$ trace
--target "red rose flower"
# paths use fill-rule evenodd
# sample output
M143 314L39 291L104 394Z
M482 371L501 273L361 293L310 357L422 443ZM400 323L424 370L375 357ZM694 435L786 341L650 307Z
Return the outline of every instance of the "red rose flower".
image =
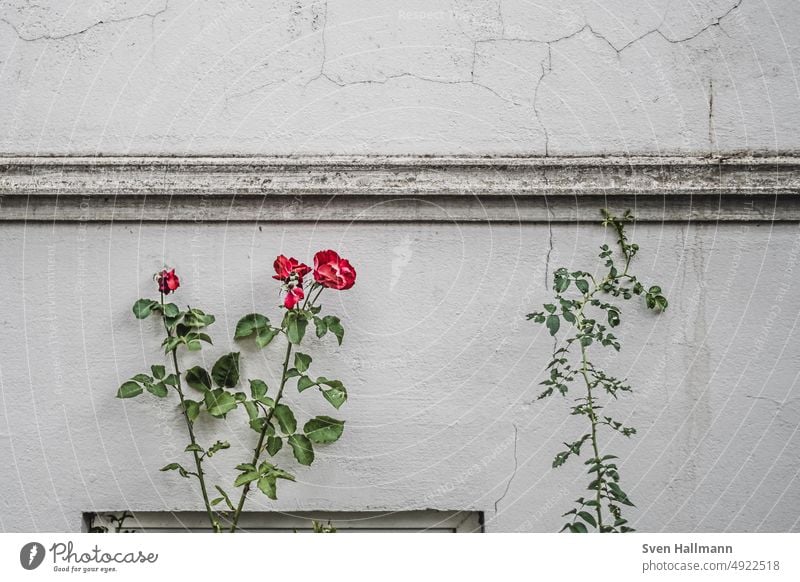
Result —
M356 272L348 260L341 258L334 250L323 250L315 254L314 261L314 278L316 282L325 287L340 290L345 290L351 288L354 284L356 277Z
M294 258L288 258L283 255L279 255L274 262L274 267L276 274L273 278L287 283L294 273L300 280L311 271L311 268Z
M305 296L302 287L298 286L294 286L289 288L287 293L284 299L284 306L290 310L294 308Z
M175 273L174 269L168 271L165 269L156 275L159 291L163 294L168 294L178 289L180 285L179 277Z

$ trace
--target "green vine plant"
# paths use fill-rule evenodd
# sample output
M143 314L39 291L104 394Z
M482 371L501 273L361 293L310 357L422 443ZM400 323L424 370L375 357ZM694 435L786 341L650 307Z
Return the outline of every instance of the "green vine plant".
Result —
M552 468L560 467L572 456L579 457L587 442L592 451L585 462L591 479L587 488L590 495L576 499L577 506L564 514L568 519L561 530L576 533L587 533L590 529L602 533L624 533L634 531L622 514L622 506L635 506L621 487L617 456L601 451L600 430L608 430L630 438L637 430L616 420L605 411L606 403L617 399L620 394L633 391L626 380L612 376L591 361L590 354L597 346L621 351L620 340L610 330L621 324L620 300L631 300L634 296L643 297L646 308L660 312L667 309L669 303L657 284L646 288L630 271L631 262L639 251L639 245L629 242L625 228L635 220L629 209L619 218L604 209L602 226L613 228L617 239L617 261L614 252L607 244L602 245L599 255L606 271L601 275L559 268L553 274L554 303L543 304L544 310L528 314L527 319L546 326L551 336L556 336L562 328L569 329L547 366L549 377L540 383L546 387L537 399L549 398L556 392L565 397L572 385L579 384L584 392L576 398L569 414L584 417L588 423L587 432L572 442L563 443L567 447L554 457Z
M277 391L271 392L267 382L258 378L248 379L249 393L241 389L240 352L231 352L220 357L209 371L198 365L182 370L181 354L199 351L204 343L213 343L206 329L215 322L215 317L191 306L183 310L164 298L178 289L180 282L174 270L163 270L155 276L160 294L159 300L140 299L132 306L135 317L141 320L153 315L162 319L165 335L162 345L171 365L170 371L162 364L153 365L149 373L138 374L122 384L117 393L118 398L133 398L146 391L159 398L167 398L172 390L177 395L189 442L183 451L190 456L191 464L187 467L178 462L168 463L160 471L176 471L181 477L196 479L211 530L236 532L250 490L253 485L271 500L277 499L277 481L295 481L295 475L266 458L277 457L285 442L299 465L311 465L315 457L314 446L336 442L343 433L345 422L329 416L315 416L300 427L284 392L290 380L295 380L298 393L314 387L337 410L346 402L347 392L343 382L321 376L314 378L309 375L312 357L297 350L305 338L309 323L313 324L317 339L329 333L342 343L345 330L337 316L321 314L320 295L325 289L344 290L353 286L356 274L350 263L331 250L318 252L314 257L313 282L307 287L303 278L313 271L310 267L281 255L274 261L275 279L281 282L284 310L281 324L275 327L265 315L255 313L244 316L237 324L234 339L253 341L258 348L265 348L280 336L286 342ZM242 487L237 503L233 501L228 489L215 483L213 496L205 465L214 455L232 447L228 441L218 440L210 445L199 443L194 427L202 416L224 420L237 409L245 410L247 424L258 436L252 452L245 461L235 466L238 473L232 487Z

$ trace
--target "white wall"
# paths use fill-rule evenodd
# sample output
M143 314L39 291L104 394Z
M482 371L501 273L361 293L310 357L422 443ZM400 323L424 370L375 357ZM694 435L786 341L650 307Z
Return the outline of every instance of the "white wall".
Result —
M798 149L800 25L796 0L541 0L495 0L470 3L464 0L280 1L94 0L83 2L1 0L0 9L0 153L217 153L515 153L522 154L677 153L794 150Z
M235 347L230 339L237 317L254 309L276 313L270 262L278 251L307 257L314 249L333 246L351 258L360 272L357 286L326 298L326 306L341 315L348 331L341 350L328 341L310 348L317 372L344 379L352 397L339 413L348 425L342 441L321 451L313 467L297 469L299 483L283 486L277 505L256 494L252 508L352 510L441 508L486 510L489 530L553 530L579 490L574 483L584 468L579 462L553 472L549 463L565 439L583 428L565 421L568 403L559 399L534 403L553 342L542 328L524 320L524 314L548 298L544 271L560 265L593 266L592 250L604 240L601 227L553 226L553 250L547 267L548 229L540 226L422 225L407 227L381 225L326 226L179 225L56 225L5 226L0 235L4 330L2 361L3 414L0 418L2 481L2 527L6 530L78 529L81 511L96 509L200 509L187 481L155 471L178 456L185 440L173 407L145 396L123 402L113 397L119 382L158 360L160 331L151 320L140 325L129 312L134 299L151 291L150 274L165 261L181 271L185 284L176 298L216 313L214 356ZM624 480L639 508L630 514L641 530L797 530L800 396L796 384L800 350L794 338L800 301L793 289L800 283L798 226L638 226L635 235L643 250L637 268L645 281L658 276L672 304L660 318L626 306L623 350L612 369L631 380L638 392L613 408L641 432L629 442L616 439L608 445L624 459ZM281 349L277 346L259 354L244 348L247 375L275 374ZM245 458L255 436L250 430L229 435L238 450L219 455L216 466L225 471ZM330 409L316 394L290 392L292 401L311 414Z
M174 409L145 396L125 402L113 398L119 382L157 360L159 332L132 319L130 304L151 289L150 275L167 262L185 277L179 298L217 314L214 355L235 347L230 339L237 317L255 308L276 314L270 263L279 251L308 258L320 247L340 248L360 270L356 288L326 299L347 326L346 344L314 346L315 366L345 380L352 396L339 415L348 421L346 435L281 490L278 504L255 494L253 508L296 510L467 509L486 511L488 531L554 531L579 491L573 484L584 468L579 462L551 471L551 458L579 427L565 424L567 401L533 402L553 341L523 316L550 296L544 275L558 266L590 266L604 232L596 225L442 224L219 224L41 223L5 223L0 230L0 318L4 332L0 342L0 531L78 530L81 512L96 509L200 509L187 481L156 470L179 455L184 441ZM77 3L0 1L0 152L7 154L527 154L693 154L798 150L800 11L796 0L460 2L192 2L175 0ZM800 352L796 339L799 230L796 223L687 223L637 226L641 277L661 281L672 306L663 317L626 308L622 354L611 364L638 389L616 409L641 431L633 440L610 443L624 461L623 479L639 508L630 512L634 527L647 531L798 531L800 390L796 383ZM248 455L254 432L230 433L235 449L217 457L224 472ZM276 351L245 351L247 373L275 370ZM314 413L328 410L320 398L290 396Z

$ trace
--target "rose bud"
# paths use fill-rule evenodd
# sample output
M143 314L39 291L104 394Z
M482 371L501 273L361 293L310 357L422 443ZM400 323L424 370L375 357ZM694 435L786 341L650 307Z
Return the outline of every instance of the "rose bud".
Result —
M175 273L174 269L169 270L165 269L157 274L156 278L160 292L165 295L175 291L179 288L180 284L179 278Z
M284 299L284 306L290 310L294 308L305 296L302 287L298 286L294 286L289 288L287 293Z
M354 285L356 277L356 272L348 260L341 258L334 250L323 250L315 254L314 261L314 270L313 275L316 282L325 287L338 290L345 290L350 288Z

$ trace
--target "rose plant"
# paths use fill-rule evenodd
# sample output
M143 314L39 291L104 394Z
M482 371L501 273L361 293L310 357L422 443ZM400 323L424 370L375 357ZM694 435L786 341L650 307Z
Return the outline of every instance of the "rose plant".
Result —
M560 268L554 272L553 283L555 298L553 303L544 304L544 310L528 314L528 319L545 325L552 336L556 336L563 324L569 328L568 336L555 351L547 369L550 376L541 383L546 387L537 399L547 398L557 392L566 397L572 383L581 383L584 391L571 408L569 414L584 417L590 426L580 438L564 443L567 448L556 455L552 463L553 468L561 466L572 456L578 457L587 443L592 449L586 462L591 478L587 488L592 495L576 499L577 506L563 515L571 519L561 529L576 533L587 533L589 526L602 533L634 531L622 516L621 505L634 506L620 485L619 468L614 455L601 453L600 429L608 429L629 438L636 432L636 428L625 426L606 413L600 396L603 392L612 401L633 389L623 380L610 375L589 359L590 348L598 346L620 351L620 340L609 330L620 325L622 309L614 300L629 300L636 296L643 297L646 308L662 312L669 304L658 285L646 288L629 270L631 262L639 250L638 245L629 242L624 227L635 219L628 210L620 219L603 210L603 225L614 228L622 263L615 263L613 249L604 244L599 255L606 271L602 275Z
M350 263L331 250L322 250L315 255L313 269L295 259L280 255L274 260L275 279L281 283L283 313L280 325L275 327L267 316L257 313L246 314L237 324L233 339L253 341L258 348L264 348L280 336L286 341L278 388L273 394L264 379L248 378L249 394L240 388L240 352L223 354L209 371L198 365L181 370L181 354L201 350L203 343L213 343L206 329L215 322L215 317L196 308L183 309L165 299L182 285L174 269L164 269L155 276L160 299L140 299L132 306L135 317L141 320L153 315L162 319L165 335L162 345L171 363L170 373L162 363L151 366L150 373L137 374L121 385L117 393L118 398L133 398L146 391L160 398L168 397L171 391L176 393L189 440L184 451L192 456L189 469L177 462L166 465L161 471L176 471L183 477L196 479L212 531L237 531L240 517L253 484L270 499L277 499L277 483L280 479L294 481L294 475L265 457L276 457L286 444L300 465L311 465L314 459L314 446L336 442L344 431L344 421L325 415L309 419L300 428L295 414L284 396L288 381L295 381L299 394L313 387L337 410L346 402L348 392L341 381L308 374L313 357L297 350L304 340L309 324L313 324L316 337L322 338L329 333L342 345L344 329L338 317L323 313L319 300L324 289L347 290L355 284L356 272ZM201 415L216 419L225 418L238 409L243 410L249 427L258 434L251 456L236 466L238 474L232 486L242 488L237 504L233 502L226 488L213 484L218 495L212 498L204 463L216 454L232 446L227 442L219 440L209 446L199 444L194 428ZM186 392L187 387L193 389L198 396Z

